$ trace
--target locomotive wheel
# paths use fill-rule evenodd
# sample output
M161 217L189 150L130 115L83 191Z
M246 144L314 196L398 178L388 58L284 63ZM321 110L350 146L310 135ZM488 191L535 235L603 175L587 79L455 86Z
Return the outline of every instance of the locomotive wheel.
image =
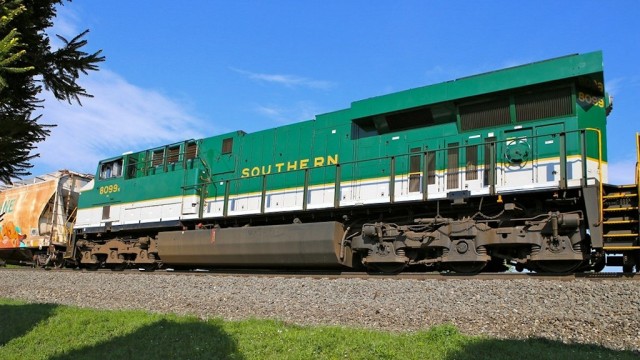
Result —
M152 264L142 264L136 265L139 271L152 272L156 270L157 266L155 263L150 263Z
M111 267L111 270L114 271L123 271L125 270L127 265L123 263L124 264L116 264Z
M486 272L493 272L500 273L508 271L509 269L504 259L496 258L492 258L488 263L486 267L483 270Z
M570 273L576 270L582 265L583 261L571 260L566 260L562 261L539 261L535 262L536 272L557 273Z
M471 274L478 273L485 268L488 262L452 262L447 264L448 269L456 273Z
M113 265L112 266L111 270L114 271L124 271L126 268L128 264L125 261L125 256L122 254L118 254L120 255L117 255L118 260L122 261L122 263L117 263Z
M397 274L401 272L405 267L405 263L377 263L369 266L368 271L372 273L389 274Z

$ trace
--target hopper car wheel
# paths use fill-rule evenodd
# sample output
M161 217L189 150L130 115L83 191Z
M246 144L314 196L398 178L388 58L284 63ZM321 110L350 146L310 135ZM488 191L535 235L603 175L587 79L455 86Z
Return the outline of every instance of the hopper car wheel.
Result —
M62 252L58 252L53 259L53 264L54 268L58 269L65 268L67 265L67 259L64 258L64 253Z
M478 273L484 269L488 262L453 262L448 264L447 263L448 268L455 273L470 274Z
M583 261L569 260L563 261L537 261L535 264L538 272L555 273L570 273L576 270L582 265Z

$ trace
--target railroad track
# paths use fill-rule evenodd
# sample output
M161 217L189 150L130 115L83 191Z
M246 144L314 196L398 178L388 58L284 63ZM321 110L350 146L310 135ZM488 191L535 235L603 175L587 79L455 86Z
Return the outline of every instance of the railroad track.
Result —
M297 271L242 269L206 269L184 270L165 269L152 271L145 271L141 269L128 269L120 271L115 271L108 269L89 270L81 269L36 269L24 267L18 268L0 268L0 271L44 271L67 272L100 273L112 273L116 274L131 273L143 273L151 275L177 275L198 276L271 277L324 279L384 279L407 280L515 280L529 279L543 281L548 280L572 281L577 280L593 280L640 281L640 274L636 273L605 272L597 273L540 274L523 272L519 273L508 272L502 273L461 274L453 273L424 273L408 272L397 274L379 274L363 272L343 271Z

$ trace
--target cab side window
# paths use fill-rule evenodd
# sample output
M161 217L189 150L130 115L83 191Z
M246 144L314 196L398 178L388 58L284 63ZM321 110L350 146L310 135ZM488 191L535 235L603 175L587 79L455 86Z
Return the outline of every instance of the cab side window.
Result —
M123 162L122 158L102 163L100 166L100 173L99 175L100 179L105 179L116 178L122 176L122 168Z

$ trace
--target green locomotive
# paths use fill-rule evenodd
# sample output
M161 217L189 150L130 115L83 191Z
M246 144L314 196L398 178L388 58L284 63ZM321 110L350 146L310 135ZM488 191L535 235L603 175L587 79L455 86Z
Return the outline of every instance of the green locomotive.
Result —
M639 260L637 220L638 215L633 191L607 186L606 117L612 106L605 91L601 51L558 58L353 102L349 108L317 116L312 120L248 134L241 131L177 143L106 159L100 162L93 182L82 192L75 229L76 245L68 255L87 267L213 267L366 268L373 271L396 272L407 269L473 272L504 269L505 263L539 272L560 272L602 269L609 251L609 262L632 270ZM619 208L612 217L605 214L608 208ZM618 199L635 201L635 213L630 205ZM605 198L606 192L625 196Z

